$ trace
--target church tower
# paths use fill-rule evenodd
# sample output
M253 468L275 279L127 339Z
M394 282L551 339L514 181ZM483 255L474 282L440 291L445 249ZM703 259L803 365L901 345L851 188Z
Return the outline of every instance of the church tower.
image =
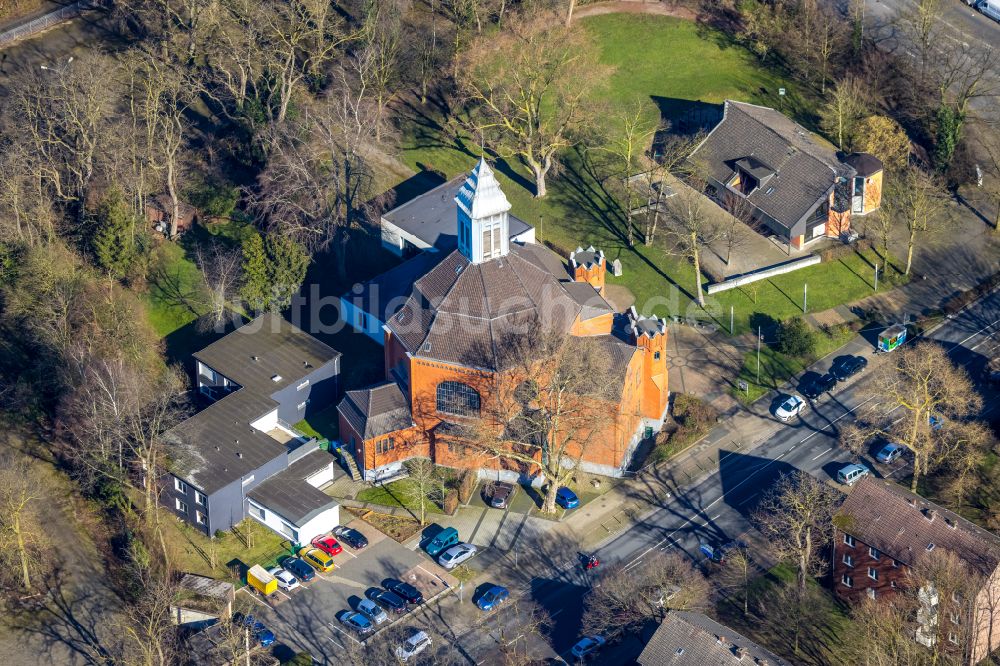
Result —
M508 215L511 205L502 191L492 170L482 157L479 162L467 178L455 199L457 206L457 222L458 244L460 252L473 263L477 264L506 255L509 251L510 236Z

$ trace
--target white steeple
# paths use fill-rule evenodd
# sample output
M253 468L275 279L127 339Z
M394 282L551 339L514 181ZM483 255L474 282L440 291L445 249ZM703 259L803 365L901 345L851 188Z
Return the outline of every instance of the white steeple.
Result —
M473 263L481 263L490 259L506 255L509 250L509 224L508 215L511 205L502 191L494 173L482 157L462 186L455 199L457 205L458 245L461 252Z

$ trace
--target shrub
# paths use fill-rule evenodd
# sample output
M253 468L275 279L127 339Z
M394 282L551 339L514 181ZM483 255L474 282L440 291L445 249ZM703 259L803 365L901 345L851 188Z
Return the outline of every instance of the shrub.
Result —
M814 332L801 317L795 317L782 323L778 332L777 351L787 355L797 357L805 357L812 353L815 347L815 341Z
M473 470L464 470L461 474L458 487L458 496L461 503L465 504L469 502L474 491L478 477L477 473Z
M718 411L707 403L696 397L686 394L677 394L674 398L672 414L673 424L668 421L657 435L652 456L655 462L663 461L683 450L708 433L715 424L718 417Z
M873 248L874 244L869 239L861 238L851 244L842 244L832 246L820 252L821 261L825 263L845 258L850 256L856 252L861 252Z
M445 495L442 508L445 513L449 515L453 515L456 512L459 505L459 495L458 491L454 489L450 489Z

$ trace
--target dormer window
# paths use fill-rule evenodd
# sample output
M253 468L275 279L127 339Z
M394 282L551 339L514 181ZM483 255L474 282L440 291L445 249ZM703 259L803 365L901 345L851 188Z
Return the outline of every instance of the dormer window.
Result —
M734 172L727 185L747 197L766 185L777 174L771 167L751 156L735 161ZM774 188L768 188L772 193Z

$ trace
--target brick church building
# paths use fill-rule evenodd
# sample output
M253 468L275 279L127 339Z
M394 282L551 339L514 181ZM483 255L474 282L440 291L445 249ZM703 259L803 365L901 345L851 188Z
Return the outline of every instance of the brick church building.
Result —
M540 481L538 468L515 464L500 457L479 455L463 442L481 424L501 371L496 351L512 335L555 335L584 340L608 360L607 374L594 380L610 383L607 426L588 437L588 444L575 452L582 470L619 477L630 462L640 440L661 427L668 405L665 321L616 311L604 297L607 262L602 251L581 248L564 258L510 230L510 205L489 165L481 159L450 201L454 228L453 245L429 249L342 298L342 312L350 312L349 324L384 343L385 381L362 390L348 391L338 407L341 437L345 452L353 456L358 476L372 481L396 475L408 458L426 457L444 466L480 469L480 474L523 482ZM427 205L442 209L441 194L434 190L426 194ZM377 287L395 295L392 303L379 302ZM412 212L425 203L418 200L405 204ZM379 323L381 335L371 335ZM546 455L541 444L536 455Z

